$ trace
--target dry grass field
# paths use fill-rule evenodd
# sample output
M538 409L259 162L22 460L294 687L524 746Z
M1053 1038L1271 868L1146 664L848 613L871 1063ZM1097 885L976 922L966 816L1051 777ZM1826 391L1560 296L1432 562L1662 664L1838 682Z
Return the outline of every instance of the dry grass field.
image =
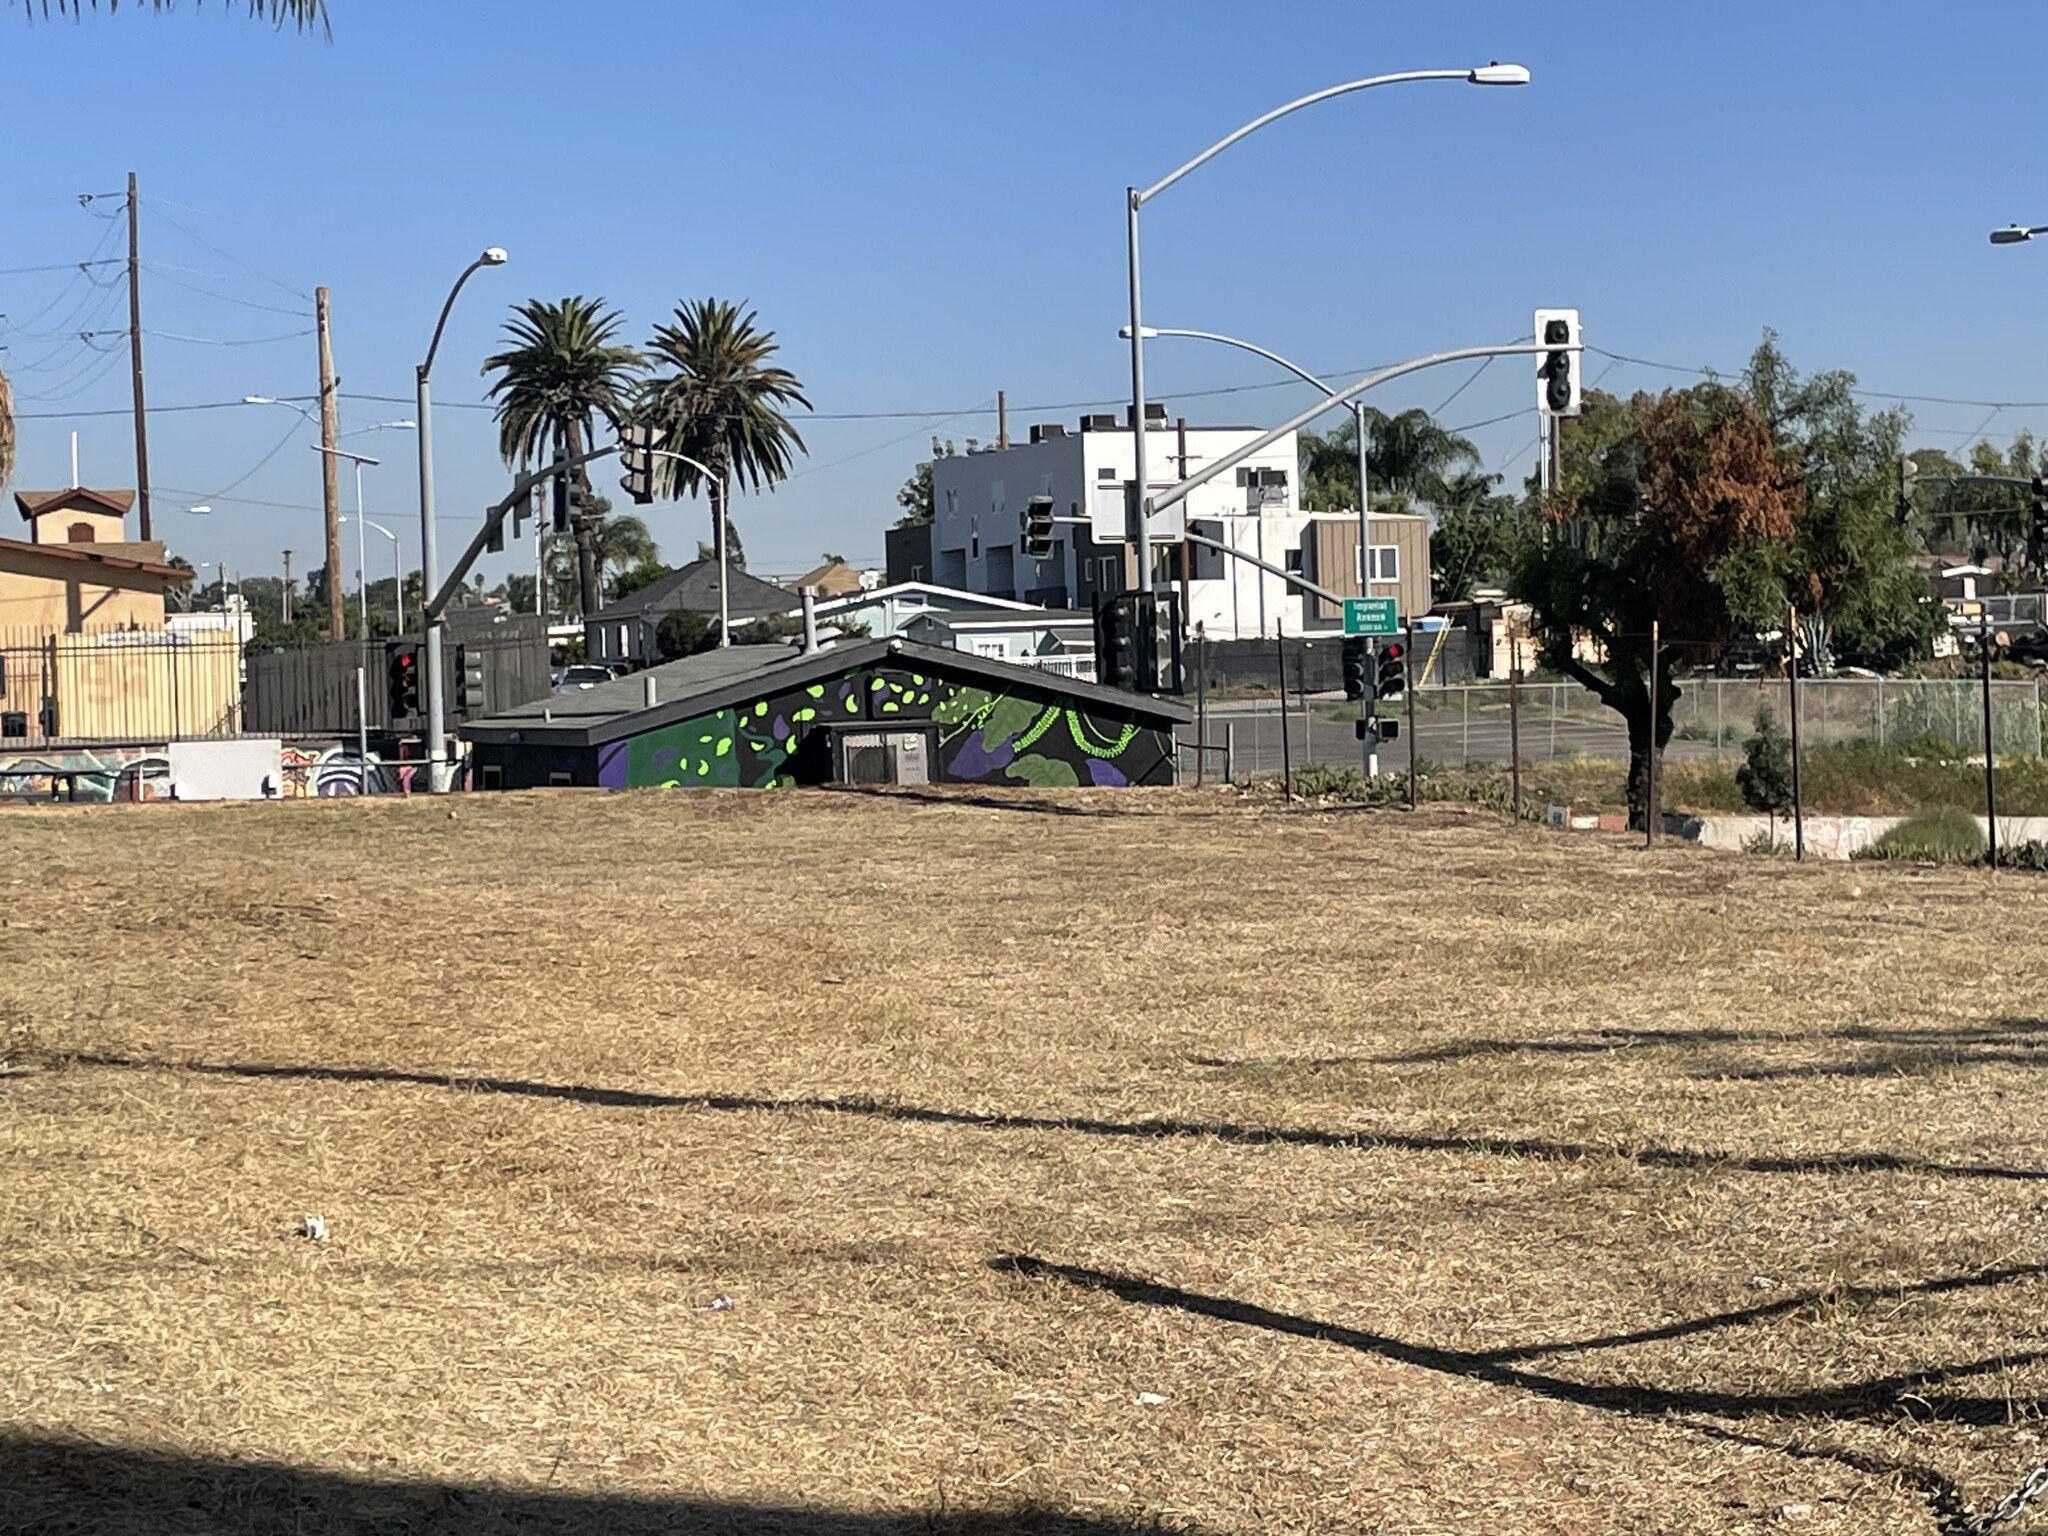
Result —
M1188 791L984 800L793 792L27 811L0 820L0 1529L65 1532L908 1532L1937 1533L2048 1453L2048 887L2027 876L1810 865L1550 835L1458 813L1291 812Z

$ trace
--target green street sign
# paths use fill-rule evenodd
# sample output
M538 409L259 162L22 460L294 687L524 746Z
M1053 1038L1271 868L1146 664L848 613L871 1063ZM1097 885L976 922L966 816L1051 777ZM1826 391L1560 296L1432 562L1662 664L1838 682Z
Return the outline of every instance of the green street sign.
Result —
M1343 633L1348 636L1393 636L1400 632L1396 609L1396 599L1389 597L1343 598Z

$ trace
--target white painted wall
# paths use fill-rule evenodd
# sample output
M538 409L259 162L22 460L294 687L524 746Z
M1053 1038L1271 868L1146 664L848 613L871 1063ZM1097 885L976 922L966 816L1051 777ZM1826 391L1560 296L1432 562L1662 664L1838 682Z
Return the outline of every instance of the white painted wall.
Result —
M1107 506L1121 507L1122 485L1136 470L1132 435L1124 430L1078 432L1004 450L938 459L934 464L934 564L942 579L972 591L990 591L992 547L1017 548L1025 505L1033 495L1050 495L1059 517L1090 517L1100 496ZM1190 522L1225 525L1224 541L1284 567L1289 553L1298 550L1308 515L1295 511L1299 495L1296 439L1290 434L1247 461L1246 468L1285 472L1288 498L1251 516L1234 472L1191 492L1187 505ZM1221 574L1191 584L1189 622L1204 622L1206 634L1219 639L1302 632L1302 600L1282 579L1219 556ZM1038 565L1014 554L1014 583L1002 595L1061 585L1075 602L1084 585L1076 544L1086 542L1086 530L1059 524L1057 559ZM1259 428L1191 428L1187 435L1187 463L1193 472L1262 435ZM1149 483L1161 490L1181 479L1178 434L1170 425L1147 434Z
M176 799L190 801L265 798L282 790L281 743L279 739L173 741L167 748L170 776Z

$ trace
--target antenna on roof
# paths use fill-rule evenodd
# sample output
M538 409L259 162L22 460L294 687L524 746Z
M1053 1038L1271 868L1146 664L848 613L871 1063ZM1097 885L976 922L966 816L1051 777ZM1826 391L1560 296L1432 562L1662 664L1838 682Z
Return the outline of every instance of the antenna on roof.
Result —
M71 487L76 490L80 485L78 461L78 433L74 430L70 435L71 459Z

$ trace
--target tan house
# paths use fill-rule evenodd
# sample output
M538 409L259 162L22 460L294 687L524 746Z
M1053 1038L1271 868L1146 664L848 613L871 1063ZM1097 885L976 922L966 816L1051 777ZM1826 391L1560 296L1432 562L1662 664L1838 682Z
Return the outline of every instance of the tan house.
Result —
M1320 585L1342 596L1392 597L1398 614L1405 621L1430 613L1433 605L1428 518L1416 513L1368 513L1367 583L1361 591L1358 528L1355 515L1316 515L1304 540L1304 573ZM1342 607L1318 597L1303 599L1312 608L1311 625L1332 626L1342 623Z
M11 641L113 628L159 631L164 628L166 592L190 580L191 572L165 565L162 542L129 542L125 535L125 519L135 493L75 487L64 491L20 491L14 499L30 535L26 540L0 539L0 632Z
M860 572L842 561L829 561L789 582L789 590L801 593L807 592L820 601L847 596L864 590L867 586Z

